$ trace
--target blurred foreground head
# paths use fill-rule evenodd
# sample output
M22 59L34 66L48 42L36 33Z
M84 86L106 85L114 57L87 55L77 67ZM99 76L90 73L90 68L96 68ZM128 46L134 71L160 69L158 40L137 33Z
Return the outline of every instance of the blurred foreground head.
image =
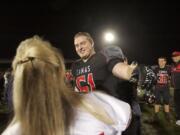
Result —
M67 87L64 80L65 74L65 67L63 58L56 48L53 47L49 42L44 40L37 36L35 36L21 42L17 49L15 57L13 61L14 86L13 93L13 99L15 114L14 120L20 122L23 135L44 135L42 134L51 135L60 134L64 135L65 129L68 124L68 120L72 116L68 113L72 111L72 103L76 104L77 100L73 99L73 94ZM67 118L66 115L70 115Z

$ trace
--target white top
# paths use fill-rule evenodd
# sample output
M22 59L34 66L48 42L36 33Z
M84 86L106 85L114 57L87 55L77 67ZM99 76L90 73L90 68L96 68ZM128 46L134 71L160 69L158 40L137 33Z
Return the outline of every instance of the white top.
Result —
M95 118L94 116L87 112L83 111L81 110L83 109L76 109L76 115L74 123L72 123L69 130L69 134L72 135L121 135L122 131L124 131L127 127L130 121L131 117L131 110L129 104L128 104L113 97L103 93L97 92L90 93L85 95L85 97L88 101L89 100L99 106L103 107L109 116L111 117L115 124L113 125L109 125ZM16 123L10 126L4 131L2 135L21 135L20 123Z

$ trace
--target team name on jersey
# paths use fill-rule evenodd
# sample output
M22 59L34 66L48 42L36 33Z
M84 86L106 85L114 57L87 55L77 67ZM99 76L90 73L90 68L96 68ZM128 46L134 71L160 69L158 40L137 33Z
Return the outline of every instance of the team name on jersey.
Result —
M164 70L160 70L158 74L156 75L163 74L168 74L168 72Z
M77 76L87 73L91 72L91 69L89 64L88 66L82 67L76 70L76 74Z

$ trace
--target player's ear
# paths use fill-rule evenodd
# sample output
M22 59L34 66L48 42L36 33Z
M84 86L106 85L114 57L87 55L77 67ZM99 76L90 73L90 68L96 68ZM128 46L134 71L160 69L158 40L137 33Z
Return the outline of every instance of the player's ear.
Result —
M92 43L91 46L94 47L94 43Z

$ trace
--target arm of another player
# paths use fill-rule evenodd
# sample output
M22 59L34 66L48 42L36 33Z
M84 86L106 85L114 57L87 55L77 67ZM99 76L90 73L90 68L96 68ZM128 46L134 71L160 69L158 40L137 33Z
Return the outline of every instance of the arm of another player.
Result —
M113 67L112 71L115 76L121 78L123 78L130 81L131 82L136 83L143 89L149 90L155 83L157 78L156 77L156 76L152 69L147 66L143 65L126 65L122 63L118 63Z
M152 85L154 82L156 78L155 74L151 68L147 66L140 64L139 66L137 63L133 63L130 65L127 64L123 61L125 57L121 49L118 47L112 46L114 47L109 47L105 49L104 49L103 53L106 58L106 60L108 64L108 68L113 74L115 76L121 79L128 80L131 82L136 83L144 89L145 88L149 89Z
M130 80L131 77L133 72L137 66L137 64L133 64L129 65L122 62L117 63L114 67L113 66L112 72L116 77L127 80Z

